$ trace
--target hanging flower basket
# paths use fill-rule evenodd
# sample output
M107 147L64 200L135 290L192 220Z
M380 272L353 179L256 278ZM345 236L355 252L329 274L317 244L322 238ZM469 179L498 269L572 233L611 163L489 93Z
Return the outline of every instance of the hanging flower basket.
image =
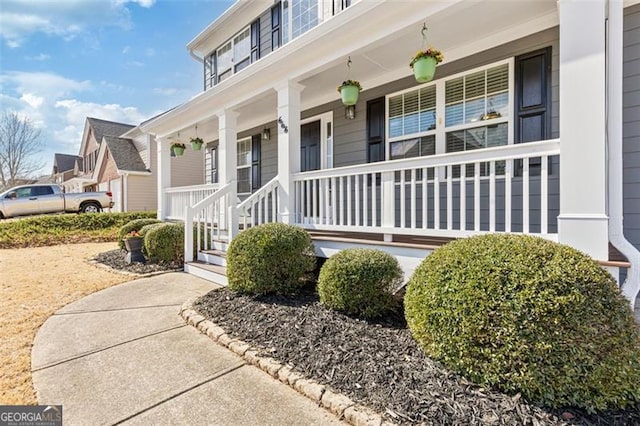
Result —
M203 141L201 138L197 137L196 138L192 138L190 142L191 142L192 149L195 151L200 151L204 142Z
M175 143L171 145L171 148L173 152L176 156L182 156L184 153L185 148L186 148L184 144L180 143Z
M343 104L347 106L355 105L358 100L359 94L362 88L359 82L355 80L346 80L336 89L340 92Z
M412 60L410 66L413 70L416 81L420 83L425 83L432 80L435 73L436 65L443 61L443 55L440 51L430 48L425 51L418 51Z

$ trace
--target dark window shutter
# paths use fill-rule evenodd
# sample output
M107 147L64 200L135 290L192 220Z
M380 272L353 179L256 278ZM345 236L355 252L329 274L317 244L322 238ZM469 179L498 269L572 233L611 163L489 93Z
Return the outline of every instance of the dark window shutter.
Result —
M261 184L261 135L260 134L252 136L252 147L251 156L252 164L251 168L252 178L252 189L255 190L259 189L262 185Z
M260 56L260 20L258 19L251 24L251 61L252 63L258 60Z
M280 47L282 38L281 33L281 2L277 2L271 9L271 30L272 38L271 42L272 46L272 51Z
M383 97L367 102L367 161L370 162L385 161L385 98Z
M217 83L216 79L217 73L217 65L216 54L215 52L205 58L204 65L204 91L212 87Z
M548 139L551 135L551 46L544 49L532 52L516 57L515 62L515 125L514 143L524 143ZM529 167L533 167L532 174L539 174L540 158L533 158L529 160ZM522 161L518 160L516 164L516 174L520 175L522 170Z

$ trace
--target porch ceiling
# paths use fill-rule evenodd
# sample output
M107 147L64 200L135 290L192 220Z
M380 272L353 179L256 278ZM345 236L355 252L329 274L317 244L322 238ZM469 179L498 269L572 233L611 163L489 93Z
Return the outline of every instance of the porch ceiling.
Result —
M241 131L275 119L277 103L274 85L288 79L298 82L306 87L302 93L302 108L306 109L339 99L336 86L346 78L346 60L349 55L352 59L351 78L360 80L365 90L410 75L409 60L421 46L420 28L426 20L428 27L428 45L436 47L444 52L447 63L556 25L558 21L556 0L520 0L430 1L421 0L380 2L363 0L304 35L294 40L226 81L145 125L143 130L160 135L174 135L178 131L185 134L194 133L194 124L198 123L198 134L209 140L217 139L217 119L213 113L223 108L230 108L239 112L238 130Z

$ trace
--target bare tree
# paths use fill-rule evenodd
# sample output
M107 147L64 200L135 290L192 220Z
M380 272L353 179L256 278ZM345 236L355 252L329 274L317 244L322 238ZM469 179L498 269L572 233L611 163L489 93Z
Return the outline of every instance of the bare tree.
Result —
M41 132L32 123L29 117L22 118L16 113L12 111L4 111L0 119L0 187L10 187L15 185L17 179L24 178L28 178L43 167L44 163L37 161L36 156L42 151L43 143L41 139Z

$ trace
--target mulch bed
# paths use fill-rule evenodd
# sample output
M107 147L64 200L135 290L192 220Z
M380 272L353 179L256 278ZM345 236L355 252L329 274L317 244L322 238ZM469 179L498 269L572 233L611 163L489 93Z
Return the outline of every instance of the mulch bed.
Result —
M623 412L590 414L575 409L551 410L529 404L518 395L510 396L497 391L481 388L448 371L442 366L426 357L412 338L400 313L378 322L367 322L335 313L319 305L317 295L308 290L293 300L278 296L254 298L237 295L227 289L211 291L195 303L193 307L204 316L223 328L232 336L241 339L281 362L291 364L294 370L320 382L362 404L370 407L383 414L386 420L401 424L429 424L536 425L559 424L610 425L640 425L640 407Z
M118 249L98 254L93 260L114 269L137 274L149 274L153 273L174 271L182 269L182 264L148 263L141 263L135 262L128 265L125 261L126 251Z

